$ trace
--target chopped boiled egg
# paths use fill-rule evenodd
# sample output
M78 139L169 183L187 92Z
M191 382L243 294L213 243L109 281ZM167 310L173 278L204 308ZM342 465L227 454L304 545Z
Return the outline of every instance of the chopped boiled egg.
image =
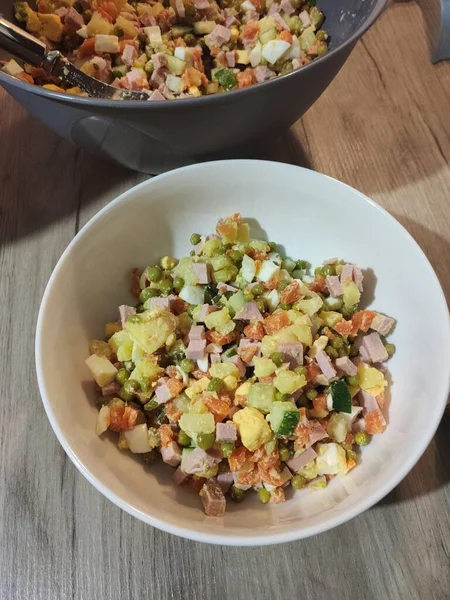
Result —
M262 52L262 56L272 65L276 63L287 51L291 47L289 43L283 40L276 39L268 41L263 47Z

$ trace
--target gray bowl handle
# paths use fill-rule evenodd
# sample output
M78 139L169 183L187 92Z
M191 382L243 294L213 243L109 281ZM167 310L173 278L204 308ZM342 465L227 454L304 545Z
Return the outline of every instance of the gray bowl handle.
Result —
M432 62L436 63L442 60L450 59L450 0L440 0L440 21L437 38L432 54Z

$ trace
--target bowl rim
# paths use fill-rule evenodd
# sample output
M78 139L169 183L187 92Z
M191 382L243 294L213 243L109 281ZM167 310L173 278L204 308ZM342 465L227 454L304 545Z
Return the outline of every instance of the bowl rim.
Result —
M46 413L56 437L72 462L81 473L100 493L117 506L136 518L161 530L190 540L228 546L256 546L276 544L303 539L329 530L346 522L359 515L377 503L400 483L418 462L433 438L445 410L450 389L450 316L446 299L438 278L426 255L410 233L387 211L375 202L354 188L332 177L306 168L274 161L252 160L245 159L214 161L191 165L176 169L146 180L130 188L111 201L91 218L73 238L59 259L49 279L42 298L37 321L35 340L35 363L39 390ZM436 399L437 404L434 417L427 422L425 431L410 456L392 478L384 483L356 507L345 508L336 515L317 525L306 526L300 531L296 529L286 533L264 533L253 536L217 534L204 533L168 523L131 506L102 483L77 456L72 450L59 426L46 389L41 349L45 338L44 318L47 302L52 292L53 284L72 250L83 238L92 226L117 205L131 201L136 192L153 186L155 181L159 183L181 172L208 170L210 167L229 168L236 166L250 166L249 162L253 166L257 165L265 169L281 166L288 170L307 171L309 177L321 179L325 178L338 187L345 188L347 192L354 194L380 212L397 228L399 234L405 237L423 257L430 276L437 285L438 300L442 303L442 313L446 315L447 327L443 322L443 328L446 332L447 342L443 349L446 353L448 366L447 383L440 399Z
M187 98L180 98L169 101L170 105L175 105L180 108L195 106L208 103L232 100L237 95L252 94L261 89L266 89L270 85L274 87L289 78L293 78L302 72L311 71L324 61L355 43L376 21L387 5L389 0L376 0L378 3L366 20L350 37L338 46L323 56L316 59L300 69L276 78L222 94L213 94L206 96ZM123 110L132 108L140 110L145 109L153 110L169 108L165 102L161 101L151 102L147 101L119 100L110 100L72 95L46 89L40 86L33 85L0 71L0 83L3 79L10 85L37 95L60 101L64 103L82 107L90 105L106 108L116 108Z

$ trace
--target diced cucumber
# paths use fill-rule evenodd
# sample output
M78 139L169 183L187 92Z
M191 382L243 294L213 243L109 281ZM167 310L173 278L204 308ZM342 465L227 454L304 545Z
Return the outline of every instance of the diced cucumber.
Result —
M273 402L270 414L270 426L277 436L288 436L292 434L298 423L300 418L300 414L298 409L293 402Z
M262 413L267 414L271 412L275 396L275 389L273 385L269 383L256 383L251 385L248 393L247 404L261 411Z
M233 309L234 313L235 314L236 314L245 306L246 302L245 297L242 291L238 291L229 298L228 302L228 306Z
M215 430L215 423L213 415L209 413L197 414L190 414L186 413L181 416L179 422L180 428L187 433L190 437L194 437L197 433L213 433Z
M351 396L347 385L344 380L339 380L331 383L331 391L333 402L333 409L340 412L351 413Z

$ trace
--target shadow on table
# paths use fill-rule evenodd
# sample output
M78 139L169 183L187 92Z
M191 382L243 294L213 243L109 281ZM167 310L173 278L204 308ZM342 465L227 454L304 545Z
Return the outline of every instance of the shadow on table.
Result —
M10 139L7 149L5 144L0 150L0 183L2 191L0 198L0 245L28 236L70 216L75 215L74 233L78 226L78 216L81 206L85 207L102 196L108 196L109 190L130 187L147 176L107 162L80 150L51 131L17 105L12 112L13 118L3 128L4 139ZM269 138L263 142L234 150L213 158L259 158L308 166L307 158L293 134L289 131L275 139Z

